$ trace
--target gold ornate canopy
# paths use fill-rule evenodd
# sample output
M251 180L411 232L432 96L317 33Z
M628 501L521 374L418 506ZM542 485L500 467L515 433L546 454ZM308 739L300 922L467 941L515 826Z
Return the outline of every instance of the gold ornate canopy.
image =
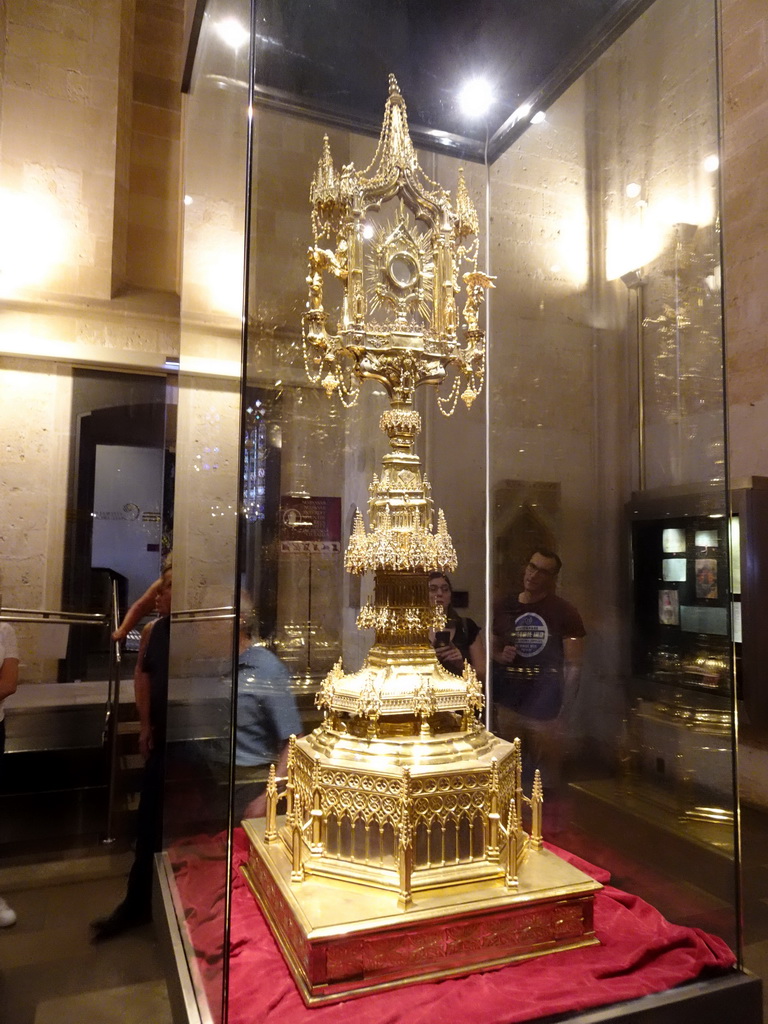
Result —
M360 173L350 164L335 171L327 138L310 193L314 242L309 250L308 301L303 320L305 361L310 378L348 405L356 401L360 380L371 377L385 384L391 403L379 422L391 445L369 487L368 526L358 510L344 559L349 573L374 573L374 597L359 611L358 626L375 630L374 642L360 672L345 673L340 661L326 677L317 698L326 715L320 728L289 746L286 816L277 818L277 779L270 772L265 823L244 822L253 849L246 872L308 1004L420 979L469 972L524 956L595 942L591 918L595 882L543 848L541 826L543 794L538 774L530 795L523 794L520 744L495 737L477 720L484 692L470 664L459 677L438 664L428 632L445 624L444 610L429 606L428 572L455 569L456 556L442 511L436 511L414 444L422 423L413 405L414 388L455 374L442 410L450 415L460 395L469 407L484 383L485 335L479 324L480 302L492 279L477 269L478 218L460 173L456 202L421 170L409 135L405 105L392 75L379 144L372 164ZM336 332L329 334L325 284L329 275L341 292ZM458 274L462 266L466 295L462 312L463 341L458 333Z
M362 674L346 677L338 664L323 684L320 701L328 711L363 716L371 728L384 715L413 714L423 721L438 710L470 714L481 706L482 690L471 667L460 680L437 665L428 637L429 627L443 625L442 610L429 607L425 575L456 568L456 556L441 509L435 527L431 489L414 448L422 422L412 403L418 385L441 383L450 367L455 374L443 412L453 412L460 393L469 407L484 383L485 335L479 324L480 302L492 278L478 270L478 218L460 168L455 205L448 192L422 172L409 134L406 106L392 75L382 129L373 162L360 173L351 164L335 170L327 137L311 187L313 243L308 252L308 303L303 317L305 362L310 378L349 405L356 400L360 379L373 378L384 384L392 403L379 422L392 447L370 487L370 533L357 512L344 563L349 572L375 574L375 598L360 611L358 626L376 629L376 640ZM324 286L327 274L343 283L336 334L329 334ZM465 266L464 343L457 328L458 275ZM323 241L334 244L333 250L320 248Z
M440 400L441 408L453 410L459 393L469 407L483 385L485 360L484 333L479 326L479 311L485 289L492 287L492 278L478 270L478 217L460 168L455 205L448 192L422 172L409 133L406 106L392 75L379 144L371 164L359 173L351 163L335 170L327 137L310 192L314 241L308 252L309 301L303 318L306 368L311 381L322 383L329 394L338 392L345 403L355 401L360 378L371 377L383 383L396 407L410 407L417 385L442 382L450 365L456 371L448 398ZM328 275L343 282L344 295L336 334L328 334L328 314L324 307L324 282ZM458 339L458 279L463 267L466 298L463 310L464 344ZM388 217L379 216L385 204L392 209ZM323 241L334 245L334 249L322 248Z

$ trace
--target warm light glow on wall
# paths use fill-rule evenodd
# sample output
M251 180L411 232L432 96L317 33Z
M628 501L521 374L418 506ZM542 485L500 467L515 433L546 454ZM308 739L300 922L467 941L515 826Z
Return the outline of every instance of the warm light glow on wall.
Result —
M702 226L713 223L715 218L714 194L710 186L699 190L690 188L687 195L672 190L668 192L657 195L653 204L653 213L656 219L667 228L680 223L691 224Z
M207 264L206 278L212 311L240 318L242 313L243 297L243 255L239 248L227 247L218 251L214 250L207 254Z
M606 278L613 281L632 270L647 266L657 258L668 244L675 224L683 223L702 226L713 222L715 214L714 199L711 190L702 189L699 193L692 189L686 195L675 191L655 193L648 202L640 201L620 213L608 213L606 219Z
M11 329L0 328L0 351L7 355L29 356L65 360L70 359L73 354L73 346L61 338L48 335L44 327L26 320L24 330L11 326Z
M606 221L606 279L613 280L632 270L648 265L662 252L667 232L650 218L643 217L639 211L635 216L623 217L613 214L608 215Z
M238 210L230 204L192 196L193 202L185 208L185 280L197 296L195 307L200 312L213 313L239 319L242 315L244 258L242 232L235 227Z
M223 377L235 379L239 378L241 373L241 364L239 360L219 358L213 358L198 356L184 355L180 364L181 372L187 374L197 374L208 377Z
M70 225L53 197L40 193L16 192L2 187L0 194L0 294L7 299L29 288L42 288L48 284L54 271L70 258L72 246Z
M550 271L567 280L570 287L578 290L587 284L588 272L587 246L588 242L588 227L586 211L582 204L576 203L569 216L564 216L559 225L557 240L552 251L553 263Z

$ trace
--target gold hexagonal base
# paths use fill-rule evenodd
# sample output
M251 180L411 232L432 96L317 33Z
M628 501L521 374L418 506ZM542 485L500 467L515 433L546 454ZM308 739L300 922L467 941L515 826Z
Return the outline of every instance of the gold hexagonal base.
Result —
M593 927L593 899L601 884L548 850L531 850L520 869L518 889L508 890L501 881L466 884L415 895L408 908L399 907L396 893L312 875L300 883L291 883L291 864L282 842L265 843L263 818L243 822L252 849L244 874L265 915L307 1006L326 1003L406 984L461 975L502 966L516 960L597 943Z

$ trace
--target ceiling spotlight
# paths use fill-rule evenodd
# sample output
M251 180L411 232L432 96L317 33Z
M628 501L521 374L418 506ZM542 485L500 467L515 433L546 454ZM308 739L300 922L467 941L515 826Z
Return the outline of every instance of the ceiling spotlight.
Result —
M188 206L192 204L193 200L192 196L188 195L185 195L183 200L184 204L184 205Z
M719 157L715 154L711 154L706 157L703 162L703 166L704 170L711 173L717 171L720 165Z
M236 18L230 17L216 23L215 27L217 33L222 41L236 51L249 40L249 33Z
M634 182L630 182L626 187L625 191L628 198L632 199L636 198L640 195L641 191L641 187L638 183Z
M466 117L479 118L486 114L495 101L492 89L489 82L482 78L475 78L466 82L459 91L458 100L461 111Z
M546 120L546 115L544 111L539 111L535 113L531 119L531 124L539 124Z

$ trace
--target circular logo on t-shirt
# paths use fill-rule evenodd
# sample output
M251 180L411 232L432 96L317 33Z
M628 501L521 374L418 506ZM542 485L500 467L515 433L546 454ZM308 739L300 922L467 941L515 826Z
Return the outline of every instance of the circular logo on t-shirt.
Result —
M538 614L531 612L526 612L518 617L515 622L515 647L518 655L527 658L535 657L543 651L547 644L549 637L548 627L544 619Z

